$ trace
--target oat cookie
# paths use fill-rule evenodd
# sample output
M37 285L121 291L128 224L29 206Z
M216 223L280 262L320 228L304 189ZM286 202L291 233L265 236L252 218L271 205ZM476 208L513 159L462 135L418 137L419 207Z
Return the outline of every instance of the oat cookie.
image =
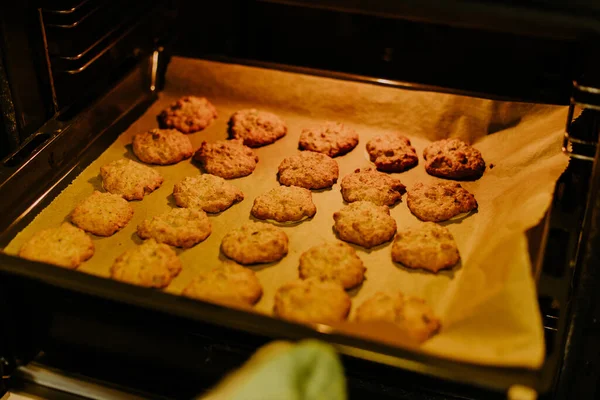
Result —
M470 212L478 207L475 197L465 189L459 183L441 182L430 184L416 183L407 194L407 206L415 216L421 220L426 221L441 222L449 219L459 214Z
M75 269L84 262L93 256L94 252L94 245L91 239L83 230L65 222L58 227L42 230L36 233L26 242L22 246L19 251L18 255L23 258L35 261L47 263L71 269Z
M426 340L439 331L441 324L439 320L424 300L415 297L407 296L399 292L393 295L378 292L359 306L356 310L355 321L363 323L373 321L382 321L394 323L404 330L412 337L421 342Z
M70 215L71 221L80 228L86 231L99 236L110 236L112 235L127 225L133 216L134 211L131 205L119 195L94 191L94 193L77 205Z
M287 125L277 115L267 112L254 109L245 109L236 112L232 115L229 121L229 133L231 138L238 139L242 139L245 145L251 147L258 147L270 144L286 135L287 131Z
M388 134L375 137L367 143L366 148L372 162L374 162L378 170L389 172L402 172L414 167L418 164L418 157L416 151L408 138L399 134Z
M259 196L255 200L250 213L257 218L262 219L271 219L280 222L284 222L299 221L306 217L311 218L316 214L316 207L312 200L312 193L307 189L294 186L279 186Z
M174 277L178 275L182 269L182 264L176 253L168 245L157 242L151 238L140 245L126 251L117 258L112 266L110 271L112 279L144 287L163 288L169 285Z
M189 248L206 239L211 233L211 224L205 212L198 209L185 209L172 209L167 212L145 220L138 225L137 230L137 235L144 239L152 238L161 243L165 243L176 247Z
M210 174L204 174L185 178L174 186L173 195L178 206L188 208L199 208L210 213L217 213L225 210L230 207L235 203L242 201L244 197L243 193L235 186L221 178Z
M224 255L243 265L261 263L267 263L277 261L283 258L288 252L288 237L282 230L267 223L259 222L255 222L246 224L227 233L222 240L221 249Z
M174 164L191 157L193 153L192 144L189 137L174 129L153 129L149 131L136 134L133 139L132 145L134 154L143 162L151 164L165 165Z
M341 181L341 192L343 197L346 202L351 203L357 201L369 201L377 205L386 205L391 206L401 200L402 194L407 190L400 180L389 175L368 168L363 170L357 169L355 172L345 176Z
M102 184L104 189L111 193L120 195L127 200L142 200L145 195L152 192L161 186L164 180L162 176L154 169L139 163L126 159L121 159L110 163L101 167Z
M259 301L263 292L262 287L255 273L251 270L234 263L227 263L208 272L199 275L183 290L182 294L187 297L211 302L238 305L252 305Z
M355 130L341 123L328 121L320 125L313 126L303 129L299 139L299 149L322 153L331 157L339 156L347 153L356 147L359 141L359 136Z
M351 305L351 301L348 295L339 283L331 281L321 281L317 279L307 279L307 280L292 282L284 285L277 290L274 303L274 313L281 318L299 322L327 323L344 321L347 317L350 311Z
M334 227L341 240L352 243L357 244L366 248L370 248L386 242L392 239L396 231L396 222L390 215L388 206L379 206L367 201L357 201L334 213L333 217L335 222Z
M244 145L242 139L234 139L232 140L224 140L211 143L203 142L195 154L194 159L200 162L202 166L207 173L227 179L231 179L249 175L255 170L258 158L252 149Z
M392 257L393 261L398 262L409 268L425 269L436 273L442 269L454 266L460 259L459 251L452 235L447 228L432 222L426 222L416 227L399 230L396 235L392 248Z
M288 157L281 162L278 168L278 179L281 184L288 186L297 186L309 189L319 189L328 188L338 181L339 169L337 162L330 157L323 154L309 151L304 151L294 156Z
M467 180L478 179L483 175L485 168L485 163L480 152L466 143L459 139L452 138L434 142L424 149L423 155L425 162L425 168L428 174L438 177L461 180Z
M357 286L363 282L366 269L353 248L345 243L339 242L328 242L313 247L302 254L299 261L299 275L301 279L316 278L322 281L335 281L339 283L346 289L350 289Z
M218 116L216 109L205 97L185 96L174 102L167 108L160 113L157 118L161 128L173 128L187 134L203 130Z

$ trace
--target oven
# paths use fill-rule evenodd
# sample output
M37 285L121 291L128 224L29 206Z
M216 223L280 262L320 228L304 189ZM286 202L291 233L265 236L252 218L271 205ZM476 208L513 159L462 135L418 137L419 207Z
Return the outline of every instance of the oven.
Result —
M97 276L25 260L5 252L0 255L0 362L2 389L50 398L193 398L211 387L228 372L240 366L260 346L272 340L315 338L331 343L342 356L350 398L463 399L523 398L574 399L594 398L599 377L600 261L600 155L597 143L600 130L600 7L593 1L564 2L544 1L323 1L233 0L206 3L185 1L41 0L1 6L0 21L0 156L0 246L7 249L12 240L49 206L129 131L150 124L159 109L177 94L196 90L222 99L223 107L269 100L309 120L323 110L352 119L392 118L400 102L409 111L432 107L418 114L422 118L434 117L438 97L485 104L511 115L510 104L551 108L562 114L560 139L555 148L568 165L557 177L549 205L541 220L526 230L531 279L535 284L534 307L542 318L525 322L543 334L542 361L533 364L463 361L327 327L303 326L255 313L185 299L171 293L127 285ZM498 121L490 117L484 126L490 136L518 125L521 118L509 116ZM403 124L400 118L379 127L388 130ZM364 109L351 105L357 98L366 101ZM514 140L527 144L527 137L513 135ZM505 160L498 156L493 161L500 166Z

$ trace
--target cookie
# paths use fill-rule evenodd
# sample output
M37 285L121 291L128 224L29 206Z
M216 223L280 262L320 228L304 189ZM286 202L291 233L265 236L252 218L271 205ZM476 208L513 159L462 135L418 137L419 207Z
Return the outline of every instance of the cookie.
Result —
M359 141L359 137L356 131L342 123L329 121L322 124L309 127L302 130L299 140L299 148L302 150L307 150L324 154L330 157L336 157L347 153L356 147Z
M335 222L334 228L341 240L359 245L369 249L392 239L396 231L396 222L390 215L388 206L379 206L367 201L357 201L334 213L333 217Z
M191 177L187 177L175 185L173 191L173 195L177 205L180 207L191 208L198 208L210 213L217 213L225 210L234 204L243 200L244 196L240 189L220 177L209 174L204 174Z
M452 138L434 142L424 149L423 155L425 162L425 168L428 174L438 177L459 180L470 180L479 179L483 174L485 170L485 163L480 152L466 143L459 139Z
M478 205L474 196L465 189L459 183L441 182L429 184L417 183L408 191L407 198L407 205L411 212L418 218L423 221L428 221L439 222L447 220L459 214L468 212L477 209Z
M159 243L153 239L149 239L132 249L126 251L116 259L110 270L111 278L120 281L145 287L163 288L169 285L174 277L178 275L182 269L182 264L176 253L166 244Z
M173 128L183 133L187 134L203 130L218 116L216 109L205 97L185 96L173 103L159 114L157 118L161 128Z
M255 222L246 224L239 228L234 229L227 233L222 240L221 246L221 250L225 256L236 261L241 264L246 264L267 263L277 261L283 258L288 252L288 237L282 230L269 224L260 222Z
M160 243L165 243L176 247L189 248L206 239L212 233L211 224L205 212L198 209L185 209L172 209L167 212L145 220L140 223L137 228L137 234L143 239L153 238Z
M131 205L119 195L94 191L94 193L77 205L70 215L71 221L80 228L90 233L100 236L110 236L112 235L127 225L133 216L134 211Z
M250 213L257 218L262 219L270 219L279 222L284 222L299 221L306 217L311 218L316 214L316 207L312 200L312 193L307 189L299 187L293 186L288 187L284 186L279 186L259 196L255 200Z
M65 222L58 227L42 230L36 233L26 242L22 246L19 251L18 255L23 258L30 260L47 263L71 269L75 269L94 255L94 245L91 239L83 230Z
M242 140L238 139L232 140L224 140L211 143L203 142L194 155L194 159L198 161L207 173L227 179L231 179L250 175L256 167L258 159L252 149L244 145Z
M183 296L210 302L237 305L246 305L250 306L258 302L261 297L263 292L262 287L255 273L251 270L234 263L227 263L208 272L198 275L182 292Z
M399 179L369 168L364 170L357 169L355 172L345 176L341 181L341 191L343 199L349 203L357 201L368 201L378 205L393 205L400 201L403 193L405 193L406 189Z
M284 285L277 290L274 302L274 313L281 318L299 322L323 323L340 322L345 320L350 312L351 304L350 298L339 283L330 281L320 281L317 279L310 279L306 280L293 282Z
M254 109L246 109L235 112L229 120L229 134L231 138L243 140L244 145L251 147L259 147L270 144L286 135L287 131L287 125L277 115L267 112Z
M152 192L161 186L164 180L162 176L155 170L142 164L126 159L120 159L101 167L102 184L104 189L111 193L120 195L127 200L142 200L145 195Z
M414 167L418 164L418 157L416 152L409 139L399 134L388 134L376 136L367 143L366 148L371 160L376 166L378 170L388 172L402 172Z
M392 248L392 257L393 261L400 263L409 268L424 269L436 273L440 270L454 266L460 259L459 251L452 235L448 229L433 222L426 222L416 227L399 230L396 235Z
M189 137L174 129L153 129L149 131L136 134L133 139L132 145L134 154L143 162L151 164L165 165L174 164L191 157L193 153L192 144Z
M374 321L382 321L394 323L412 337L421 342L426 340L439 331L441 324L439 320L424 300L414 297L406 296L399 292L394 295L379 292L361 304L356 310L355 317L355 321L363 323Z
M309 189L322 189L331 187L338 180L339 170L337 162L330 157L324 154L308 151L303 151L296 155L284 159L280 164L278 168L278 179L281 184L288 186L297 186Z
M299 261L299 275L301 279L317 278L322 281L335 281L339 283L346 289L350 289L357 286L363 282L366 269L353 248L345 243L337 242L328 242L313 247L302 254Z

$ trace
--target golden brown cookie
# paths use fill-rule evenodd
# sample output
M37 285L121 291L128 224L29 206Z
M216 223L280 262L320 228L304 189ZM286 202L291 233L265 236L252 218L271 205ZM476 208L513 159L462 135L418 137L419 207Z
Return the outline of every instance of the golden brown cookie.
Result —
M173 128L187 134L203 130L218 116L216 109L205 97L188 96L184 96L173 103L159 114L157 118L161 128Z
M257 218L262 219L270 219L279 222L284 222L299 221L306 217L311 219L316 213L316 207L312 200L312 193L307 189L294 186L279 186L259 196L255 200L250 213Z
M94 193L77 205L70 215L71 221L81 229L99 236L110 236L112 235L127 225L133 216L134 211L131 205L118 194L103 193L94 190Z
M339 170L337 162L327 155L310 151L304 151L294 156L288 157L281 162L278 168L278 179L281 184L288 186L297 186L309 189L321 189L331 187L337 180L339 174Z
M290 320L300 322L324 323L339 322L344 321L347 317L350 311L351 305L351 301L348 295L339 283L330 281L321 281L317 279L307 279L286 284L280 287L276 292L274 304L274 313L279 317Z
M334 213L333 217L335 222L334 227L340 239L352 243L357 244L366 248L370 248L386 242L392 239L396 231L396 222L390 215L388 206L379 206L367 201L357 201Z
M430 184L416 183L407 194L407 206L415 216L421 220L426 221L441 222L449 219L459 214L468 212L477 209L478 205L474 196L465 189L459 183L441 182Z
M363 282L366 269L353 248L345 243L339 242L328 242L312 247L300 256L299 275L301 279L317 278L322 281L334 281L339 283L346 289L350 289L357 286Z
M357 169L355 172L345 176L341 181L341 192L343 197L346 202L351 203L357 201L369 201L377 205L386 205L390 206L400 201L403 193L405 193L406 189L399 179L369 168L364 170Z
M227 179L231 179L250 175L257 166L258 158L250 147L244 145L242 139L235 139L231 140L224 140L211 143L203 142L195 154L193 158L199 162L207 173Z
M439 331L441 324L439 320L424 300L414 297L406 296L399 292L394 295L379 292L361 304L356 310L355 321L362 323L374 321L382 321L394 323L420 342L425 341Z
M406 228L398 231L395 238L392 248L392 260L410 268L425 269L436 273L440 270L454 266L460 259L459 251L452 235L448 229L433 222L426 222L414 228Z
M372 162L374 162L378 170L388 172L402 172L414 167L418 164L418 157L416 151L408 138L399 134L388 134L376 136L367 143L366 148Z
M199 209L172 209L167 212L143 221L137 228L137 234L144 239L153 238L160 243L165 243L176 247L189 248L206 239L212 233L211 224L205 212Z
M224 255L243 265L261 263L267 263L277 261L283 258L288 252L288 237L282 230L269 224L260 222L248 223L227 233L222 240L221 249Z
M231 138L236 139L241 139L246 146L253 147L258 147L270 144L284 136L287 132L287 127L284 121L275 114L254 109L245 109L236 112L232 115L229 121L229 133Z
M132 145L134 154L143 162L151 164L166 165L177 163L192 156L193 152L192 144L189 137L174 129L153 129L149 131L136 134L133 139Z
M313 126L303 129L299 139L299 149L322 153L331 157L339 156L347 153L356 147L359 141L359 136L355 130L341 123L329 121L322 124Z
M258 302L261 297L263 292L262 287L255 273L251 270L234 263L227 263L208 272L199 275L184 289L182 294L187 297L216 303L236 305L246 305L250 306Z
M90 237L82 230L66 222L55 228L51 228L40 231L36 233L26 242L22 246L19 251L18 255L23 258L35 261L47 263L71 269L75 269L94 255L94 245Z
M142 164L126 159L120 159L101 167L102 184L104 189L111 193L120 195L127 200L142 200L145 195L152 192L161 186L164 180L162 176L155 170Z
M112 266L110 271L112 279L144 287L163 288L169 285L174 277L178 275L182 269L182 264L176 253L168 245L156 242L153 238L145 241L140 245L126 251L117 258Z
M451 138L453 139L445 139L431 143L423 152L423 156L425 160L425 168L428 174L439 177L458 180L468 180L479 179L483 174L485 170L485 163L480 152L476 149L459 139Z
M210 213L217 213L225 210L230 207L235 203L242 201L244 197L243 193L235 186L221 178L210 174L204 174L185 178L174 186L173 195L178 206L188 208L198 208Z

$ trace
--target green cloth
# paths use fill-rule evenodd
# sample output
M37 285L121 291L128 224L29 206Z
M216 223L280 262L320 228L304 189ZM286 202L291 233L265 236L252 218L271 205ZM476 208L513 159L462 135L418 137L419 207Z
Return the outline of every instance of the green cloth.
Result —
M262 348L239 370L225 380L203 399L207 400L343 400L347 399L345 378L340 360L334 349L329 345L313 340L308 340L294 344L279 342L272 343Z

